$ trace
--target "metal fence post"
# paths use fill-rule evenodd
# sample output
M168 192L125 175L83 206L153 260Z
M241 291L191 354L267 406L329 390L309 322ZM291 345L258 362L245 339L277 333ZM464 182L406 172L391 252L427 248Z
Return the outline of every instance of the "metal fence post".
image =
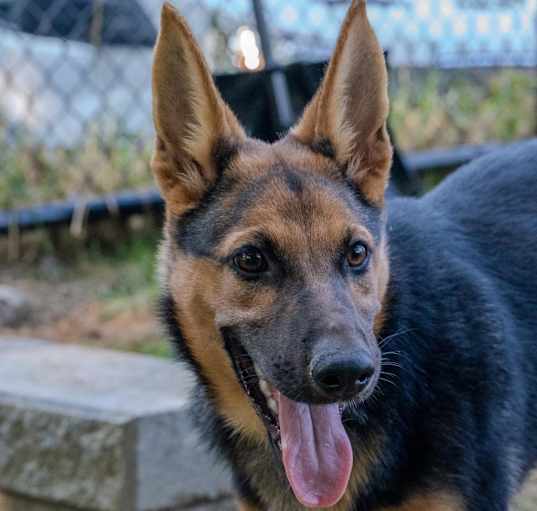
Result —
M537 85L534 85L535 117L535 133L537 136ZM534 26L534 36L535 40L534 44L536 44L537 42L537 9L534 14L534 20L533 18ZM534 68L534 75L537 75L537 48L535 51L534 59L535 57Z
M280 129L284 130L290 127L295 119L294 113L291 103L289 91L285 75L282 70L274 69L276 65L273 55L270 33L267 24L264 11L263 0L252 0L253 8L262 49L267 66L269 69L271 83L277 114L278 122Z

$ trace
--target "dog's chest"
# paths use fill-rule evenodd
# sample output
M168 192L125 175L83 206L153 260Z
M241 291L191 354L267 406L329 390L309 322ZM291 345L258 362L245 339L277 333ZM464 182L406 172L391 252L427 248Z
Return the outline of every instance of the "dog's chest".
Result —
M248 479L255 493L264 504L266 511L304 511L308 509L300 504L292 492L289 485L282 465L276 458L275 454L269 449L259 447L254 449L241 449L239 460L241 471L248 475ZM330 511L352 511L354 502L350 492L337 506L330 508Z

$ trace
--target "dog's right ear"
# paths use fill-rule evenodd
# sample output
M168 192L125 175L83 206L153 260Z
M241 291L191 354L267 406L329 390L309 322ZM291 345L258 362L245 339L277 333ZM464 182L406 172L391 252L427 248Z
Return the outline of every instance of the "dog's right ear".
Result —
M229 156L245 138L245 133L232 112L222 99L215 85L201 51L185 21L171 4L165 3L162 10L161 27L155 50L153 69L153 115L156 132L156 145L152 163L152 168L169 212L179 215L194 207L217 179L224 155Z

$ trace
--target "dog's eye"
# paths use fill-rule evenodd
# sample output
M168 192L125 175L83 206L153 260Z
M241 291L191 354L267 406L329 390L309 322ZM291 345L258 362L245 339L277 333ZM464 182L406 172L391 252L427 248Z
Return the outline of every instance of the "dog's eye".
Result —
M240 250L233 258L233 262L236 267L243 272L252 274L265 272L268 266L265 258L261 252L256 247L248 246Z
M369 251L367 247L364 243L360 242L355 242L350 248L347 253L347 261L350 267L354 270L360 270L365 268L369 259Z

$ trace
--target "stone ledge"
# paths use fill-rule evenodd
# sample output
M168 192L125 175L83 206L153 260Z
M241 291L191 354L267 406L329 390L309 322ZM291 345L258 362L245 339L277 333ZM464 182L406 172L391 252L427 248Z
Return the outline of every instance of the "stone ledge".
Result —
M229 495L229 479L202 447L187 415L189 383L189 374L176 364L146 356L26 340L0 340L0 489L21 499L31 499L44 510L70 508L104 511L149 511L189 509L197 502L218 502ZM4 497L5 511L12 511L6 502L16 510L14 497Z
M12 494L0 494L0 511L74 511L72 507L67 507L56 504L49 504L16 496ZM213 502L200 502L187 507L173 508L169 508L162 511L237 511L237 506L235 500L228 498Z

